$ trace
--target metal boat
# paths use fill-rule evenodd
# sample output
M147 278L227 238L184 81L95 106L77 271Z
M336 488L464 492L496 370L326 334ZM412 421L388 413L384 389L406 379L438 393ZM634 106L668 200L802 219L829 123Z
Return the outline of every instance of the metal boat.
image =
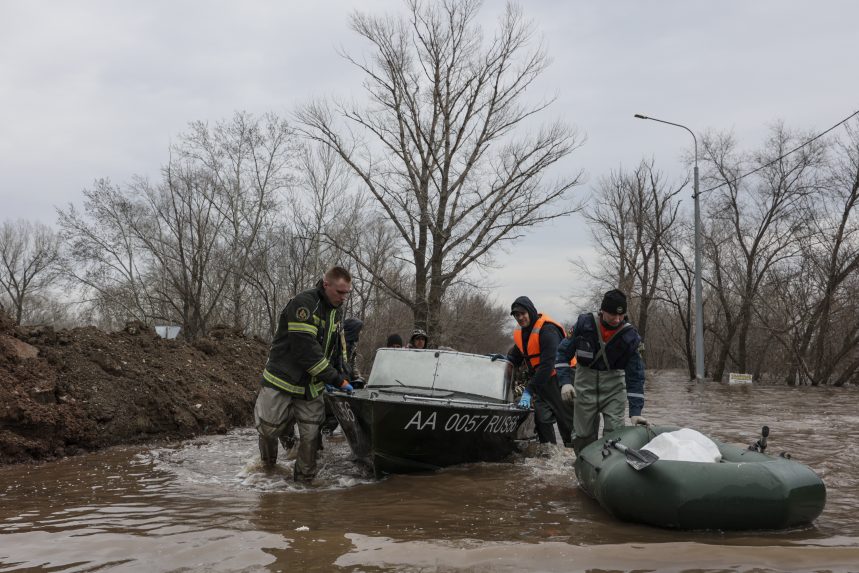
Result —
M504 359L492 360L486 356L445 350L384 348L378 351L366 387L349 394L337 392L325 395L358 461L365 464L378 476L394 473L425 472L460 463L501 461L513 452L517 431L531 411L517 408L513 400L512 365Z

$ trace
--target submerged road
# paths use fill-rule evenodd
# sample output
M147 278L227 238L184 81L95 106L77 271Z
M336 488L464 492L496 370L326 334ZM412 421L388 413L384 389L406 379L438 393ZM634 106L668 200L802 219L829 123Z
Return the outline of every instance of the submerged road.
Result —
M394 476L377 482L348 460L349 451L342 435L327 439L318 486L304 489L291 483L291 463L281 459L279 472L264 474L258 468L255 433L251 428L185 442L169 448L121 448L37 466L0 467L0 573L15 571L329 571L482 572L547 571L670 571L674 572L733 571L802 571L859 572L859 388L734 387L689 383L678 373L648 373L646 416L654 423L692 427L728 443L753 443L763 425L771 427L768 453L787 452L816 471L827 485L827 508L813 526L778 532L673 531L615 521L577 487L570 451L532 449L508 463L461 466L428 475Z

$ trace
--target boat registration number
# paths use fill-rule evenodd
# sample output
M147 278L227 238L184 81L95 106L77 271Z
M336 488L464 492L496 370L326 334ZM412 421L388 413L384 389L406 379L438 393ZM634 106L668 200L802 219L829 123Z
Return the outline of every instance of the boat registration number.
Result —
M443 422L438 419L438 412L433 411L428 414L418 409L403 429L431 430L442 429L448 432L460 432L465 433L469 432L506 433L515 431L518 425L519 417L514 415L474 415L454 413L449 415Z

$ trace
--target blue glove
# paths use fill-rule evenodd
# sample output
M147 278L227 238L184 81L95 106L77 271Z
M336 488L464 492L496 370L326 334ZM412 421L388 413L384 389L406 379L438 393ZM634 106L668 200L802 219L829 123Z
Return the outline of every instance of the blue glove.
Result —
M352 394L354 390L352 385L346 380L343 380L343 381L340 386L340 390L348 394Z
M530 409L531 405L531 395L528 389L524 390L520 400L517 406L522 409Z
M492 353L494 354L489 354L488 356L493 362L500 359L506 359L506 356L502 354Z

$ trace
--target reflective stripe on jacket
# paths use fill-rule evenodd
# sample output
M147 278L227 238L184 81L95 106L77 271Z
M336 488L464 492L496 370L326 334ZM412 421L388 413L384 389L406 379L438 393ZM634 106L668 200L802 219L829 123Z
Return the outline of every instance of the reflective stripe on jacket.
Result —
M563 345L565 352L575 351L579 358L579 369L583 367L599 371L614 370L623 370L625 375L625 384L630 416L640 415L644 406L645 366L638 350L641 339L634 327L625 322L622 328L617 328L616 335L601 344L601 333L598 323L599 317L594 313L587 313L579 316L575 326L571 344ZM559 345L559 358L561 348Z
M573 339L579 366L584 366L597 370L604 370L625 369L633 354L637 351L640 341L640 337L634 327L627 322L622 323L609 340L603 342L598 322L597 314L587 313L579 316L574 329Z
M290 301L282 311L262 379L262 384L298 396L310 399L317 397L324 389L325 383L339 386L343 375L331 364L340 362L333 354L341 347L337 343L342 327L342 310L329 304L320 283L317 288L302 292Z
M560 342L557 350L555 367L557 374L559 387L568 384L572 384L574 379L573 376L577 361L575 354L575 345L572 336L570 334Z

